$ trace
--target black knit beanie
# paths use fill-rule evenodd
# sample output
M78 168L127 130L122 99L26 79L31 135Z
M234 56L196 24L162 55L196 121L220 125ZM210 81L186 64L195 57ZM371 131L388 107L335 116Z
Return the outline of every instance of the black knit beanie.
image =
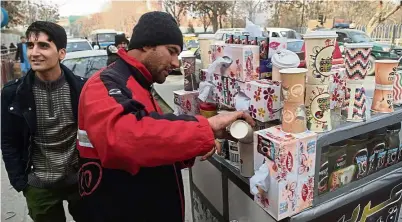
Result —
M128 44L128 41L124 33L120 34L116 34L115 37L115 44L116 46L125 42Z
M58 50L65 48L66 48L67 42L67 35L65 29L61 26L55 23L44 21L35 21L28 27L26 33L25 33L27 38L29 39L30 35L33 34L37 35L41 32L42 32L48 35L49 39L49 41L54 42Z
M133 32L128 48L129 50L134 49L139 49L146 46L154 46L171 44L179 46L182 51L183 45L183 36L181 31L177 23L173 17L169 14L164 12L155 11L153 12L149 12L142 15L133 30Z

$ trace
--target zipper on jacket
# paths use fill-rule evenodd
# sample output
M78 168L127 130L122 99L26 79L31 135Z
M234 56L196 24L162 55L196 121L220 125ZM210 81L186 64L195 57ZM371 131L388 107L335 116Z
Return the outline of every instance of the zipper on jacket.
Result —
M54 113L53 104L51 96L51 91L50 84L46 84L47 98L48 96L47 101L48 109L49 113L49 117L54 117Z
M150 91L150 98L154 108L155 112L157 112L157 109L155 104L153 94L152 96L153 91L153 87L151 84L150 88L149 93Z

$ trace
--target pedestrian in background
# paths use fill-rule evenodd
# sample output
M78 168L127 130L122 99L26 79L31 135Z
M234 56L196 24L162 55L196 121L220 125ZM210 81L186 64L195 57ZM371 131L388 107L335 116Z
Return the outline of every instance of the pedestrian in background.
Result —
M9 49L10 53L13 52L14 52L18 49L17 48L14 44L15 43L10 43Z
M25 46L27 56L21 57L24 63L31 62L32 68L22 78L11 81L4 86L1 95L1 145L2 155L11 185L19 192L22 191L26 199L30 217L36 222L57 222L66 221L63 205L63 200L67 200L69 212L76 222L86 222L83 216L77 182L78 162L78 152L76 148L78 99L85 80L75 75L66 67L59 62L66 56L67 35L63 27L51 22L38 21L31 24L26 31L27 43L25 43L25 38L21 38L20 51L25 53Z
M15 58L16 61L20 60L20 64L21 72L22 76L26 74L31 67L27 56L27 51L26 38L25 36L21 36L20 38L21 42L17 44L17 50Z
M119 58L117 54L118 50L122 48L124 49L128 49L127 48L128 41L124 33L120 34L116 34L115 37L115 44L109 45L107 48L107 54L108 56L107 65L109 65L114 62Z

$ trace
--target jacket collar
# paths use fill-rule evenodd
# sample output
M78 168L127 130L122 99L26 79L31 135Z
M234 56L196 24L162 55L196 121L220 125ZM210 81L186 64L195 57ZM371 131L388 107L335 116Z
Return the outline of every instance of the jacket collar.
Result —
M16 92L16 97L14 101L21 109L22 113L27 120L31 132L35 133L36 129L36 107L32 88L34 83L35 73L31 68L26 75L22 77L21 82L18 86ZM78 101L81 89L81 87L75 76L67 67L62 64L60 64L62 70L63 70L66 80L70 86L71 102L74 117L77 122L78 116Z
M21 84L18 86L16 94L18 95L22 94L23 95L27 93L32 93L32 87L34 83L35 79L35 73L31 68L26 75L21 79ZM76 77L74 75L71 70L70 70L65 66L66 65L60 64L61 68L66 80L69 84L71 89L77 93L80 91L79 86L76 81Z
M145 78L148 82L148 85L152 85L153 82L151 73L148 70L143 64L134 58L128 55L125 49L121 48L121 50L120 48L117 54L120 56L121 60L122 59L127 63L133 67L135 67Z

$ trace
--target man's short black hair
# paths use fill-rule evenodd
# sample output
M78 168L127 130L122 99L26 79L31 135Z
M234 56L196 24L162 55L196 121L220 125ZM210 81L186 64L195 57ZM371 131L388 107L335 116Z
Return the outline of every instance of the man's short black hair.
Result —
M21 39L26 38L26 36L20 36L20 40L23 40Z
M41 31L47 35L48 35L48 41L53 42L54 42L57 48L57 50L63 49L64 48L65 49L67 45L67 35L65 29L61 26L57 24L52 22L42 21L34 21L28 28L25 34L28 39L32 35L38 36Z

